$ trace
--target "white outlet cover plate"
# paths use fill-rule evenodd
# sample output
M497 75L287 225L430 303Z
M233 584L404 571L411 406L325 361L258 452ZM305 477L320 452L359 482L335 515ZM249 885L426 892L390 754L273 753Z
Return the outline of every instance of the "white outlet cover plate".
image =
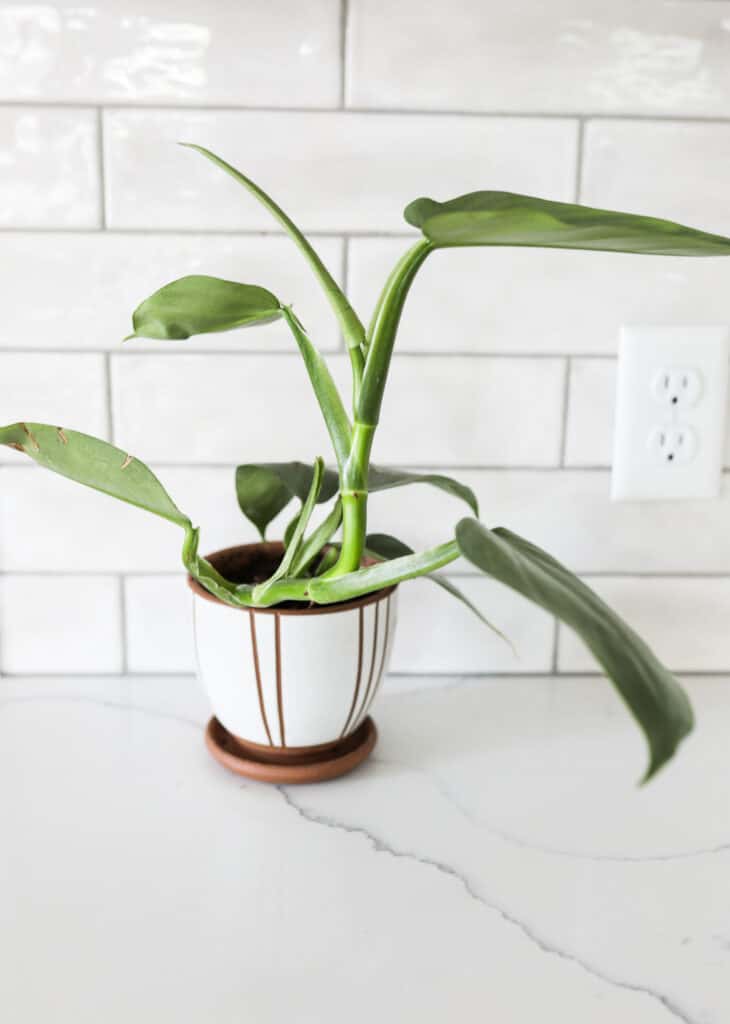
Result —
M612 483L611 497L615 501L639 501L714 497L719 493L725 444L730 329L725 326L637 326L622 326L619 347ZM674 449L677 437L691 440L690 450Z

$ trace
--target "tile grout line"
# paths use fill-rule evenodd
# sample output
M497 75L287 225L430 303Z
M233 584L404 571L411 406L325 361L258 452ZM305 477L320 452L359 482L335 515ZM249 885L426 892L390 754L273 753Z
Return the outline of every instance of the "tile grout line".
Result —
M580 117L578 123L578 129L576 151L575 180L574 202L579 204L581 198L583 167L585 140L585 118Z
M111 349L94 347L82 348L71 347L45 348L37 346L20 347L16 345L4 347L0 344L0 357L4 354L38 354L77 355L104 354L127 358L141 356L145 358L158 357L174 360L189 356L231 356L237 358L288 358L296 362L301 358L297 353L283 348L277 349L204 348L188 347L175 352L159 348L144 347ZM616 354L602 353L518 352L496 351L477 351L446 349L437 351L431 350L401 350L393 353L393 359L435 359L440 358L485 360L524 360L561 362L566 359L596 360L617 363ZM341 348L324 348L323 353L331 355L343 354Z
M112 384L111 353L105 351L104 356L104 380L106 415L106 425L108 436L108 441L114 445L115 439L115 430L112 395Z
M551 662L551 675L558 675L559 630L560 626L558 618L554 616L553 621L552 643Z
M440 109L416 107L340 106L336 104L307 106L210 102L144 103L127 103L114 99L66 100L30 99L22 100L0 100L0 108L17 109L43 109L94 110L99 103L105 109L118 113L130 112L159 114L192 113L247 113L332 115L342 113L372 116L396 117L400 116L518 120L574 121L582 119L588 120L643 123L647 122L730 125L730 116L705 114L639 113L606 112L587 109L568 109L564 111L454 108Z
M147 569L121 569L113 567L90 569L0 569L0 579L4 577L43 578L47 577L100 578L183 580L186 571L182 568L153 570ZM619 570L581 569L573 570L578 578L586 580L598 579L628 581L643 580L662 580L666 581L689 580L714 580L730 582L730 568L724 571L682 570L637 570L633 569ZM484 574L475 571L455 569L444 573L448 578L484 580Z
M567 356L565 360L565 364L563 386L563 400L561 426L559 457L559 468L563 470L566 466L566 457L568 425L571 384L572 356Z
M349 0L340 0L340 18L339 27L340 33L339 46L339 67L340 75L339 110L344 111L347 106L347 54L350 10L349 9Z
M341 288L347 298L348 295L350 270L349 265L349 251L350 241L348 236L344 235L342 239L342 244L341 265L340 269L341 273ZM337 351L340 353L347 353L347 343L341 328L339 331L339 346Z
M283 239L288 237L285 231L274 228L220 227L187 227L183 225L170 227L163 224L146 227L124 226L117 225L107 229L110 235L119 236L185 236L238 237L247 239L262 238L272 238ZM346 235L354 238L408 240L416 241L419 236L415 232L407 230L398 230L360 229L347 227L325 229L310 229L305 232L309 238L339 239ZM51 224L47 226L27 225L20 226L4 225L0 226L0 237L25 234L84 235L93 235L99 232L86 226L74 226Z
M103 232L107 229L106 178L105 158L104 149L104 132L103 111L102 107L96 107L96 114L97 136L97 168L99 176L99 216L100 228Z
M606 475L610 473L612 467L607 463L555 465L523 464L443 464L435 468L431 462L423 463L402 460L398 462L388 462L380 461L378 465L385 468L396 468L417 471L430 471L436 469L447 472L524 473L566 474L571 473L600 473ZM204 460L194 462L186 461L177 462L165 460L151 459L148 464L158 470L197 470L201 469L230 471L235 468L237 463L233 460L217 462ZM9 471L36 470L25 462L0 461L0 472ZM730 465L725 465L722 469L723 476L730 476Z
M128 620L126 604L126 576L121 573L118 577L119 609L119 617L121 652L121 663L123 675L127 675L129 671L128 628Z

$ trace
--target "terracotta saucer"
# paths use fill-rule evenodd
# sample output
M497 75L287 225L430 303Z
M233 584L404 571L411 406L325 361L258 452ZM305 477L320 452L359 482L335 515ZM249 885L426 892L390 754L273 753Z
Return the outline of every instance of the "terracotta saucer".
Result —
M269 747L245 741L229 733L214 716L206 727L205 740L208 750L219 763L236 774L261 781L283 784L313 783L336 778L351 771L369 756L377 741L377 730L372 718L367 717L351 735L337 742L308 748Z

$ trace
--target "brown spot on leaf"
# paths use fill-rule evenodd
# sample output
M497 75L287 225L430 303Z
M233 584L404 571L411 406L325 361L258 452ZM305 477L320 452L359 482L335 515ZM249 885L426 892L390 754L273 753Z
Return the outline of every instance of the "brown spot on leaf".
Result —
M21 427L28 437L34 450L36 451L40 451L40 447L36 439L28 427L25 423L20 423Z
M12 442L11 441L8 446L24 454L24 450L23 446L18 443Z
M121 471L127 468L133 460L133 458L131 455L127 454L125 459L121 467Z
M57 432L59 439L64 445L68 445L68 439L64 432L62 428L58 427Z

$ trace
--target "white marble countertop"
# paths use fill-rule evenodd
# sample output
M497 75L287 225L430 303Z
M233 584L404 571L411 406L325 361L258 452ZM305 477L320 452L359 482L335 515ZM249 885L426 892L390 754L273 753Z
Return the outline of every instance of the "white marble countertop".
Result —
M205 1024L218 1019L255 1024L441 1023L463 1019L513 1024L560 1020L561 1024L725 1024L730 1018L730 691L724 679L689 680L700 725L675 762L644 790L634 787L645 758L641 739L611 690L598 679L512 679L464 680L383 697L376 711L381 738L371 761L347 778L319 786L275 788L230 776L209 758L201 741L207 706L192 679L6 680L0 682L0 1007L8 1023Z

